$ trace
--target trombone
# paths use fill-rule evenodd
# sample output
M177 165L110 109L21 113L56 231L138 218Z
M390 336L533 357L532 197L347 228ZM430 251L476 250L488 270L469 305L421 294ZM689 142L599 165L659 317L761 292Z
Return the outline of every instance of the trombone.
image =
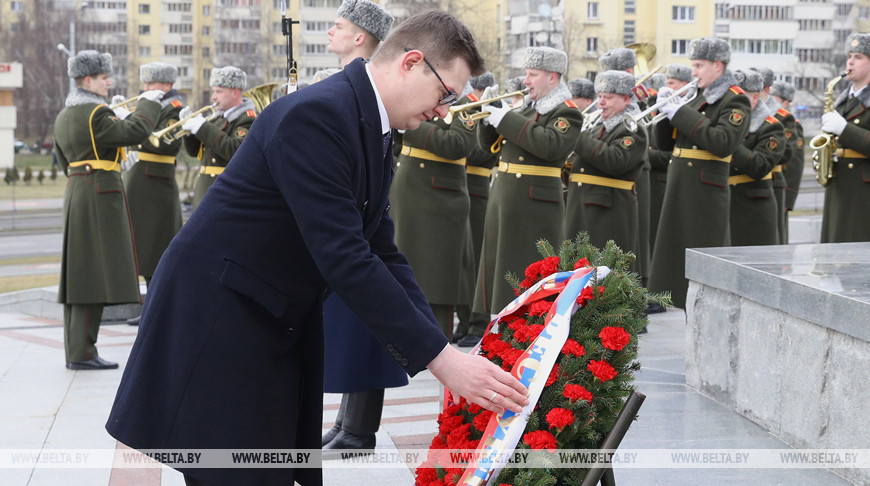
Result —
M644 111L625 120L625 124L630 131L635 132L637 128L637 124L646 127L657 124L666 117L666 113L658 113L650 118L650 115L669 103L673 103L678 99L689 93L684 100L685 103L691 102L698 95L698 79L693 79L692 81L669 94L666 98L660 99L653 105L649 107Z
M187 121L210 110L212 112L206 116L206 121L210 121L216 117L220 112L216 107L216 103L204 107L194 112L159 131L153 132L148 139L151 144L156 147L160 145L161 140L165 143L169 144L189 134L189 130L181 130L181 126Z
M487 117L491 114L485 111L469 114L464 112L504 99L515 97L523 97L521 100L513 104L509 104L510 109L514 110L523 106L525 102L524 96L528 93L528 90L519 90L484 100L452 106L448 109L448 113L443 119L445 123L450 124L454 116L458 116L463 122L470 120L479 120Z

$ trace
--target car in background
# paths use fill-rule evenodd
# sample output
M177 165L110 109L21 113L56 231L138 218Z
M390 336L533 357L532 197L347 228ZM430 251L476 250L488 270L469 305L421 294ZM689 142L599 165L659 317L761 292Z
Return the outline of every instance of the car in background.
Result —
M25 143L19 140L15 139L14 142L14 152L17 153L23 148L25 147Z

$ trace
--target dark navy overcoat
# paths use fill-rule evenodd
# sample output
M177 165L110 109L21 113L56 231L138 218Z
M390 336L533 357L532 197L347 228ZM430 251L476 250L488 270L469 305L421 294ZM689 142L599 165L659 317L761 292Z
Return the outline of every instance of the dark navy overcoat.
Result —
M319 449L322 423L323 343L321 303L329 291L335 292L364 323L411 376L422 370L447 344L405 259L393 243L393 224L387 212L392 157L385 158L377 100L361 59L333 77L272 102L259 117L223 175L212 187L197 210L172 242L155 270L135 341L106 427L111 435L135 449ZM189 469L182 471L210 484L306 485L322 483L320 469L265 468L249 469Z

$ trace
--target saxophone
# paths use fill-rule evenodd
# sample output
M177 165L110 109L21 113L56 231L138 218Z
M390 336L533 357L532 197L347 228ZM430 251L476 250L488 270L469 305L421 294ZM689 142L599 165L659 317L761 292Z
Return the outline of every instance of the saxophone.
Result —
M829 185L836 175L835 169L836 155L836 139L833 134L824 132L812 138L809 144L810 148L813 149L812 164L813 168L816 172L816 177L819 183L824 187ZM823 109L823 113L828 113L834 111L834 89L838 82L844 77L848 75L850 71L846 70L840 75L832 79L828 84L826 88Z

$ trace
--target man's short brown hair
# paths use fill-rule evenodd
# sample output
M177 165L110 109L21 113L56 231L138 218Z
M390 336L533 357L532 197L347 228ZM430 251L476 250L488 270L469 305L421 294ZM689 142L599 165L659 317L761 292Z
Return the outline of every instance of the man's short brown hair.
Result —
M478 52L473 36L467 27L456 18L444 11L432 10L411 17L394 28L372 58L373 62L391 60L405 53L405 48L420 50L433 65L447 65L459 56L467 62L472 75L479 75L485 72L485 62Z

